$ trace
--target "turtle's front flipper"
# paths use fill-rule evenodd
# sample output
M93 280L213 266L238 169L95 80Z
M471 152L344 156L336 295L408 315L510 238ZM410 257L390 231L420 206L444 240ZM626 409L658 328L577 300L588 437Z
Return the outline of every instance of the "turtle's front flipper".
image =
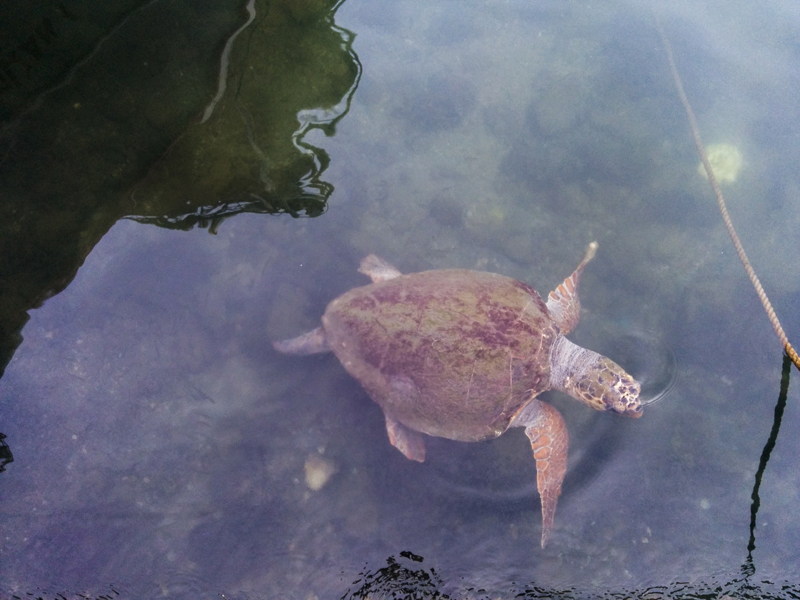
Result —
M578 324L580 317L580 303L578 291L580 277L584 268L593 258L598 246L597 242L593 242L588 245L584 259L570 276L554 290L549 293L546 305L551 316L558 326L564 336L570 333Z
M394 419L385 413L387 431L390 443L400 451L407 458L419 462L424 462L426 451L424 439L420 433L410 429Z
M372 279L373 283L384 281L395 278L403 274L389 263L373 254L370 254L362 260L358 271L363 274L368 276Z
M537 485L541 500L543 525L542 529L541 548L545 547L554 523L556 508L567 466L568 433L563 419L558 411L548 404L535 399L525 408L515 424L525 426L525 432L530 440L536 462L537 476Z
M326 352L330 351L323 326L320 327L292 339L279 341L273 343L273 347L278 351L285 354L304 355Z

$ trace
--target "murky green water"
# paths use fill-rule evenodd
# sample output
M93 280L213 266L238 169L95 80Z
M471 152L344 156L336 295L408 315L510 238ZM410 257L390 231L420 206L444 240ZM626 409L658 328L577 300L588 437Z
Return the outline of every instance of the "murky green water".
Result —
M27 13L10 3L0 55L0 215L0 349L6 368L0 383L0 427L14 459L0 476L0 596L141 598L542 597L567 589L575 597L636 593L746 595L798 596L798 417L797 381L791 383L781 429L761 482L755 544L748 563L753 484L780 391L781 349L730 244L703 176L647 4L493 1L479 3L345 0L332 14L330 3L123 3L100 10L54 2ZM582 278L583 318L572 340L616 358L641 378L649 395L674 386L637 421L591 411L562 395L544 397L562 411L571 433L570 464L549 545L540 550L541 518L529 445L521 429L490 442L466 444L430 438L426 463L411 463L388 444L381 411L330 354L302 358L277 355L270 343L314 328L329 299L366 281L356 270L362 256L375 252L406 272L445 267L486 269L520 278L546 294L573 269L593 238L601 248ZM674 4L660 13L706 142L737 145L744 162L735 182L723 186L735 224L790 339L798 340L800 195L797 12L792 4ZM328 474L321 488L309 476Z

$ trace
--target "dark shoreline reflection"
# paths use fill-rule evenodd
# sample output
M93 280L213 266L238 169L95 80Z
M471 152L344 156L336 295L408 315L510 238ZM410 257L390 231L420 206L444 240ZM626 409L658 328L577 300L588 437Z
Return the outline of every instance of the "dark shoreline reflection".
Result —
M17 31L3 37L0 58L5 59L0 97L4 112L0 128L0 326L0 377L21 341L28 311L67 287L94 246L119 218L127 218L175 229L189 229L197 224L214 232L224 218L243 212L316 216L324 212L333 187L321 178L331 159L324 151L302 140L315 127L330 136L347 110L360 76L360 65L351 47L354 35L334 25L337 0L250 2L245 8L238 2L213 7L153 2L99 9L97 14L45 3L36 15L23 5L18 7ZM230 46L226 90L205 122L199 120L219 87L221 54L226 41L253 17ZM94 48L64 54L65 38ZM3 15L12 16L14 7L6 4ZM23 56L20 44L35 53ZM73 57L71 65L62 64L65 55Z
M130 194L129 217L139 221L177 229L189 229L195 225L207 226L213 231L225 217L244 212L275 213L315 217L323 213L334 186L320 178L331 160L325 151L302 139L314 128L333 136L337 122L347 113L361 74L360 64L352 49L353 33L336 26L332 18L339 5L311 7L287 3L283 6L270 6L263 15L256 6L252 23L231 50L228 92L215 106L208 106L201 123L189 127Z
M6 437L3 433L0 433L0 472L4 471L7 464L11 463L14 459L9 446L5 441Z
M550 600L556 598L569 600L580 599L595 599L622 600L633 599L660 600L734 599L747 600L779 599L794 600L800 595L800 584L787 581L752 581L748 575L738 574L725 581L714 578L697 582L677 582L632 590L608 590L600 589L590 590L574 588L557 589L531 584L524 586L513 585L499 596L494 591L472 588L454 590L445 582L452 579L440 569L425 566L425 558L403 550L399 559L393 556L387 557L385 566L371 570L365 569L356 576L341 600L376 598L452 599L465 597L474 600L490 600L498 597L520 599Z

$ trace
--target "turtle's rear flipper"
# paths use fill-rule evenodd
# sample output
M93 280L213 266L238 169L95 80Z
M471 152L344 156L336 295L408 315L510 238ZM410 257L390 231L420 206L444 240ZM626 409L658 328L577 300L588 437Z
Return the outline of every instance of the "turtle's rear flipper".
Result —
M304 355L327 352L330 350L323 327L320 327L294 338L273 343L273 347L278 351L285 354Z
M534 399L530 402L537 404L536 410L526 409L527 415L525 433L529 437L536 462L537 476L537 485L541 500L543 524L542 528L541 547L545 547L554 523L556 508L567 466L568 433L563 419L557 410L548 404Z
M424 440L421 433L411 430L385 413L387 432L389 437L390 443L400 451L407 458L419 462L424 462L426 451Z

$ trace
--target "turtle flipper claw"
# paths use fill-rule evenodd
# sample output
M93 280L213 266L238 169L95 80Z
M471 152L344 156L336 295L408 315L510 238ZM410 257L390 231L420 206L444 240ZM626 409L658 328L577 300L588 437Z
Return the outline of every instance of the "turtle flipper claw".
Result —
M525 431L530 440L536 462L537 476L537 487L541 498L543 524L541 542L541 548L545 547L554 523L556 508L567 466L568 433L563 419L558 411L550 405L533 399L539 406L534 415L528 422Z

